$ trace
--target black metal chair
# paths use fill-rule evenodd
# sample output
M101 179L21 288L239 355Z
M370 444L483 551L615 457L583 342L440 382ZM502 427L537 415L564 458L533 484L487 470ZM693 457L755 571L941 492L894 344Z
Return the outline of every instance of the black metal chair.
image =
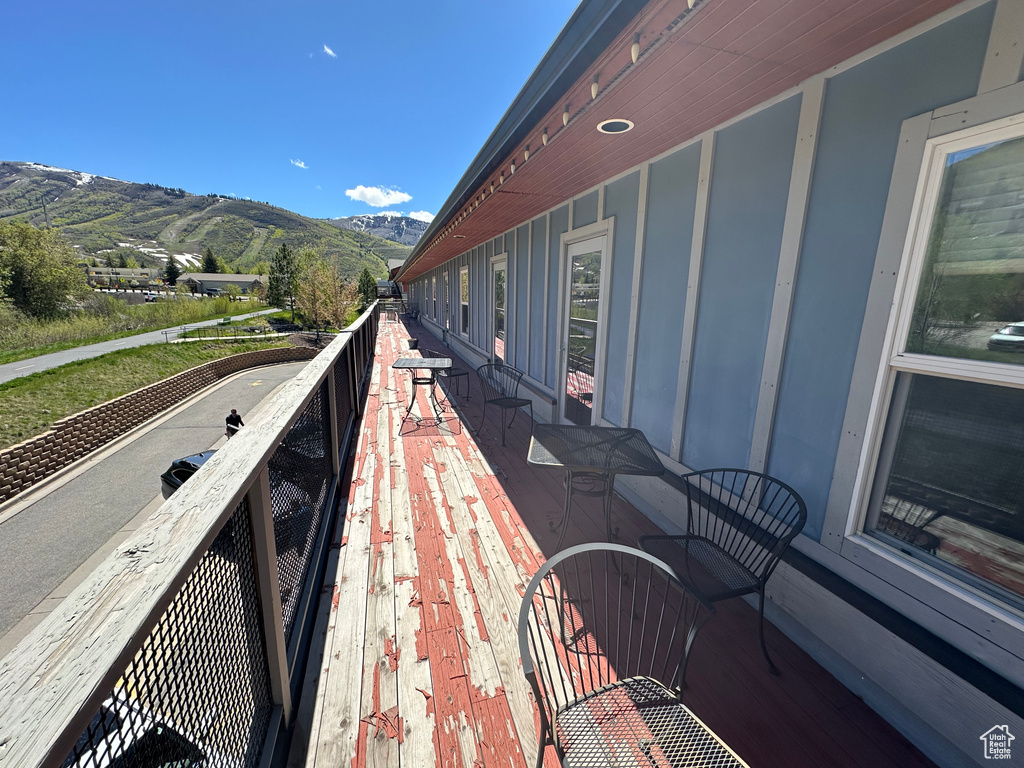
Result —
M514 411L508 426L511 427L519 408L529 406L531 422L533 418L532 409L532 399L518 397L518 387L524 372L502 363L487 363L477 369L483 392L484 405L479 430L483 427L486 416L487 405L492 405L504 411L510 409ZM501 419L501 442L505 446L505 423L503 413Z
M437 374L440 378L445 378L453 382L457 394L461 394L461 387L459 383L463 377L466 379L467 394L463 397L468 401L470 396L469 373L467 370L455 366L438 371ZM444 358L449 356L443 353L425 349L420 351L424 357L435 358Z
M638 540L641 548L668 563L686 587L711 603L755 593L759 596L759 633L761 648L772 675L779 673L768 652L764 636L764 588L784 552L805 524L807 515L805 503L795 490L778 480L762 473L741 469L717 468L681 475L687 500L687 535L643 536Z
M698 631L715 610L711 605L679 584L667 564L639 550L615 544L597 543L571 547L549 559L534 575L526 591L518 618L518 641L523 670L531 686L541 714L537 766L541 766L546 745L553 745L560 761L573 766L610 766L697 765L689 760L700 754L707 760L700 765L740 766L744 764L682 704L688 658Z

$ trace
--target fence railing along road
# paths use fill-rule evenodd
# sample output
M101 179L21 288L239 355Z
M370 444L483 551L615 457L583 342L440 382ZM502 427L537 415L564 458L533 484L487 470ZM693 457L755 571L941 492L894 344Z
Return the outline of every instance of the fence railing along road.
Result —
M268 759L281 726L291 723L294 697L301 679L344 461L358 426L360 400L367 382L379 322L376 304L341 334L269 403L239 437L226 443L205 466L69 595L30 635L0 662L0 767L141 765L202 762L209 766L257 766Z

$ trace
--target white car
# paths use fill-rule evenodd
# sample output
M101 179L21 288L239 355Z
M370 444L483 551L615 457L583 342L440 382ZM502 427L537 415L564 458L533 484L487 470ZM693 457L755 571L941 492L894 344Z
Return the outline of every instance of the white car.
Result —
M1000 351L1024 351L1024 321L1008 324L988 339L987 347L989 350Z

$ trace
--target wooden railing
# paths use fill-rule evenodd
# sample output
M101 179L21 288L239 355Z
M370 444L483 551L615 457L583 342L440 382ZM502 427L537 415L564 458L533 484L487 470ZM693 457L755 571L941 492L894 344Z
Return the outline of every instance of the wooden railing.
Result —
M108 765L127 750L147 748L171 731L215 765L255 766L271 754L280 725L289 723L312 623L313 602L318 592L340 480L358 422L377 332L378 310L375 304L310 363L192 478L70 594L46 619L0 662L0 767Z

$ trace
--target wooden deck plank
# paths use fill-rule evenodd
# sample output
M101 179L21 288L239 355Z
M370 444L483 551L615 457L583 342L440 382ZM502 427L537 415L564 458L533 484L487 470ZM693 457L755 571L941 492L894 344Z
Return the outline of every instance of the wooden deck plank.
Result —
M375 494L371 512L369 570L366 600L367 606L365 620L359 738L355 765L395 768L399 765L399 740L404 737L401 714L398 707L398 685L397 676L399 651L396 647L394 562L392 536L392 488L391 463L387 455L377 453L373 476ZM381 407L377 411L377 435L387 452L390 438L389 409Z
M522 576L517 572L511 572L509 559L491 524L490 516L478 516L475 522L469 507L466 489L473 482L463 467L459 467L449 448L444 455L448 470L442 474L456 528L473 551L473 557L468 559L465 565L473 582L483 586L477 593L480 612L488 633L500 679L509 694L505 697L526 765L533 765L536 757L534 715L528 683L522 673L518 652L516 620L521 593L517 587Z
M367 605L366 594L368 575L367 561L369 557L373 485L376 457L369 449L370 439L376 436L366 431L366 450L361 454L360 471L353 481L355 486L350 513L346 517L342 548L344 552L332 591L332 602L317 697L318 706L313 717L306 763L309 767L349 765L355 755L359 729L360 690L363 671L363 660L360 654L353 654L350 649L363 647Z
M402 749L402 762L408 765L440 765L432 700L434 696L430 670L430 662L425 651L421 659L417 651L417 639L423 630L418 575L403 441L399 436L402 413L393 408L389 412L391 422L390 465L393 486L392 490L393 538L398 540L393 548L394 556L396 635L398 658L398 702L404 725Z

